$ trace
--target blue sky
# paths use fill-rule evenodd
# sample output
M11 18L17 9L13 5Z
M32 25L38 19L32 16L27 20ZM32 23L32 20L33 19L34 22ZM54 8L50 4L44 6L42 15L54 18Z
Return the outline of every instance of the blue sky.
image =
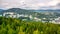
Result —
M0 0L0 9L6 9L13 8L17 8L30 9L60 9L60 5L58 4L60 4L60 0Z

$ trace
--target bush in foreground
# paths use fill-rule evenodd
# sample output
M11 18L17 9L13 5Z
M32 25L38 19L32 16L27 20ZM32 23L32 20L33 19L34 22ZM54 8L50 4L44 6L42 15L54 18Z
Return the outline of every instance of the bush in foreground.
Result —
M45 23L32 21L27 22L29 21L22 21L19 19L14 18L10 18L0 17L0 34L60 34L60 24Z

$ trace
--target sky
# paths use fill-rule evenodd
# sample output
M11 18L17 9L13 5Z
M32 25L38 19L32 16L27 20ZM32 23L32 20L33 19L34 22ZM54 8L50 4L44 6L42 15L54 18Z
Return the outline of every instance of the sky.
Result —
M39 9L60 9L60 0L0 0L0 9L7 9L12 8L16 8L29 9L36 9L34 10Z

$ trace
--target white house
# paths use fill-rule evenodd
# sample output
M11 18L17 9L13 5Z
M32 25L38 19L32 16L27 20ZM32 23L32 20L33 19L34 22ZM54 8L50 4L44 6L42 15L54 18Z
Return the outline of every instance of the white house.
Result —
M3 16L7 17L8 19L8 17L17 18L17 14L13 12L6 12L2 14L4 15Z
M59 24L60 24L60 17L56 18L56 19L52 21L52 23Z

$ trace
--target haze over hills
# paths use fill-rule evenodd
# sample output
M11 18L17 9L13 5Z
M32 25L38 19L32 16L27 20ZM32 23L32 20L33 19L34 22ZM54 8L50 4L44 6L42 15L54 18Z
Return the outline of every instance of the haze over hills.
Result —
M34 9L29 10L27 9L15 8L11 8L9 9L5 9L7 10L15 10L13 11L17 10L18 12L18 10L29 11L60 11L60 9L45 9L47 10L43 9L33 10ZM4 9L0 9L0 11L3 11Z
M57 10L29 10L17 8L10 8L12 9L4 10L0 10L1 12L0 13L9 12L14 12L18 14L26 14L30 15L31 13L31 15L36 13L38 14L41 13L39 14L46 13L44 14L48 13L51 14L49 13L53 13L53 12L58 14L59 12L60 14L60 10L59 9Z
M35 12L39 12L37 13L42 12L58 12L59 14L60 10L60 9L55 10L51 9L45 10L29 10L17 8L11 8L6 10L0 9L0 13L7 12L11 12L22 13L29 14L30 13L31 14Z

